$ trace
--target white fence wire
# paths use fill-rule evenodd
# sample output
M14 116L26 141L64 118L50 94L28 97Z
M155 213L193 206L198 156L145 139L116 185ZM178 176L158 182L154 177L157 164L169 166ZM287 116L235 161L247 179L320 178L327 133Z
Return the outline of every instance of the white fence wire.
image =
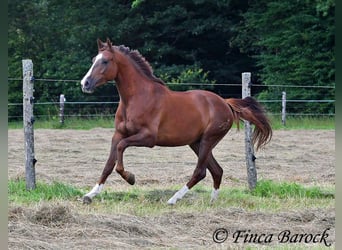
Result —
M118 103L119 103L118 96L113 93L114 95L98 96L98 99L112 100L114 101L84 101L80 100L74 101L68 101L68 93L59 93L65 95L66 100L64 103L64 117L78 117L83 118L106 117L110 117L114 116ZM166 85L172 88L172 86L197 88L202 87L213 87L212 91L215 92L224 98L242 98L238 96L232 96L228 88L241 88L241 84L220 84L190 83L166 83ZM59 115L60 105L60 101L36 101L34 104L35 109L41 108L51 110L45 114L40 114L36 115L36 118L50 119ZM263 89L271 88L288 89L292 88L332 90L335 91L335 86L297 85L269 85L253 84L252 89L262 88ZM334 99L328 98L330 99L289 99L285 101L288 103L296 103L301 104L305 103L320 104L335 103ZM274 116L282 116L282 97L280 91L279 99L267 100L258 99L259 102L267 105L271 103L275 104L279 104L279 112L268 112L269 115ZM306 112L305 111L293 113L287 111L286 116L329 116L334 117L336 113ZM33 79L38 82L40 81L49 84L53 83L66 85L71 84L75 85L81 81L77 80L44 79L43 79ZM9 108L23 105L22 99L15 102L8 103ZM9 113L8 118L9 120L22 118L21 114L12 115ZM8 81L23 81L19 78L9 78ZM59 96L50 96L51 100L59 100ZM219 91L216 91L217 86L219 86ZM40 91L36 88L36 92ZM331 97L331 94L327 96Z

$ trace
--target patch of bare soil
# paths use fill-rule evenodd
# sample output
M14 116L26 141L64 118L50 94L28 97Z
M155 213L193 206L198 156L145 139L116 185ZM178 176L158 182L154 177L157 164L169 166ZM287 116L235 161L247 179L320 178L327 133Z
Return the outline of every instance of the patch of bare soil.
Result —
M291 230L291 235L307 233L313 236L321 234L321 239L326 228L329 235L326 240L327 244L335 242L335 209L312 208L301 211L286 211L278 213L257 212L249 212L239 208L216 209L207 213L184 213L171 211L157 216L138 216L127 214L103 214L81 213L71 204L57 204L43 203L33 207L23 207L10 205L8 217L9 249L140 249L144 248L209 249L241 249L245 246L243 236L235 244L233 235L239 230L246 230L247 238L253 234L274 234L270 243L258 243L266 246L279 243L279 234L285 230ZM306 185L335 185L335 131L319 130L274 131L274 136L270 144L263 150L256 152L258 178L280 181L293 181ZM109 152L111 138L113 129L94 129L89 131L61 130L35 130L35 156L38 161L36 165L37 179L45 182L56 181L80 187L92 187L101 173ZM187 147L168 148L156 147L152 149L146 148L128 148L124 156L126 169L136 174L136 185L160 188L175 185L183 185L188 181L194 169L196 162L195 154ZM214 155L224 170L223 186L247 186L244 147L244 132L232 130L214 150ZM22 130L8 130L8 178L16 178L24 176L24 143ZM113 172L105 185L123 190L129 185ZM225 228L229 234L227 239L222 243L214 243L213 234L217 228ZM211 187L212 181L209 173L202 183ZM223 234L219 234L217 239L222 239Z

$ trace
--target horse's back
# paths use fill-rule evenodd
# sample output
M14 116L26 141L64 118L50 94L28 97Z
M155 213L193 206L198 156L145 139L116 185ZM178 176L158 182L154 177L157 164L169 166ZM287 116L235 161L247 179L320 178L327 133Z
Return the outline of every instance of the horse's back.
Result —
M186 98L194 104L196 105L196 107L200 112L206 119L219 119L221 114L223 120L224 119L226 118L231 111L229 107L226 103L225 100L216 94L212 92L204 90L190 90L182 93L186 94L185 95L185 99Z

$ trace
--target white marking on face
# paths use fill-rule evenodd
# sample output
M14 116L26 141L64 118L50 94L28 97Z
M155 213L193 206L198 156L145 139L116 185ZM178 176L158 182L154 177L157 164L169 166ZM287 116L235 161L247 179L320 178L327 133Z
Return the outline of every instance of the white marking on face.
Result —
M100 54L98 54L95 58L95 60L93 64L81 81L82 88L83 87L84 87L86 80L91 74L94 67L97 62L101 59L102 59L103 55L102 53Z

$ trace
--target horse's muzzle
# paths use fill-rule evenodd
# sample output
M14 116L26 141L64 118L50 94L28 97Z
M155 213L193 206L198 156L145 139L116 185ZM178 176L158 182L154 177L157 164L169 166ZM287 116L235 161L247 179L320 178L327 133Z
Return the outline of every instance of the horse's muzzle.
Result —
M83 93L87 93L92 94L94 91L94 89L89 89L82 87L82 91Z
M82 89L83 92L86 93L93 93L94 91L94 84L92 84L92 83L89 79L89 78L86 79L81 81Z

